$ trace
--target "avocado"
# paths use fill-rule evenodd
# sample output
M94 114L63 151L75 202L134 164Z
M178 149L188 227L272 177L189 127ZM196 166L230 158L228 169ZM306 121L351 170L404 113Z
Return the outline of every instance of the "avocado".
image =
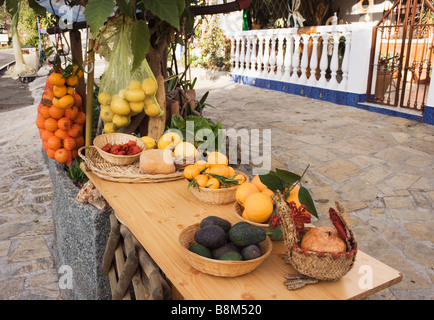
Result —
M261 251L258 245L254 244L252 244L242 249L241 254L242 255L244 260L250 260L255 259L261 256Z
M207 258L212 258L212 255L211 250L200 244L197 243L195 244L190 245L189 250L197 254Z
M238 252L234 251L231 251L226 253L217 260L227 260L242 261L243 259L242 255Z
M220 247L213 250L212 251L212 256L214 259L218 259L226 253L232 251L240 252L240 249L236 246L233 243L229 242Z
M216 225L220 226L226 233L231 227L231 223L228 221L224 219L217 216L208 216L202 220L200 224L200 228L202 228L207 225Z
M225 244L226 234L224 230L220 227L216 225L208 225L196 231L194 235L194 239L197 243L201 244L211 250L219 247Z
M252 244L256 244L265 240L267 235L264 229L250 224L246 222L238 222L231 227L229 231L229 238L232 243L239 247L244 247L248 246Z

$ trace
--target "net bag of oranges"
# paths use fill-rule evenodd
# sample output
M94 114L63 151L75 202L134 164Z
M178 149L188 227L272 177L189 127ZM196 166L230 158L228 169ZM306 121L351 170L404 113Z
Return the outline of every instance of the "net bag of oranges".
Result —
M131 47L131 20L124 17L113 17L108 23L98 43L97 48L98 53L104 57L109 63L101 78L98 100L100 107L100 116L104 123L104 133L110 133L117 132L121 129L129 125L131 118L141 113L145 112L147 116L152 117L160 116L163 112L159 105L155 96L157 89L157 82L153 73L146 59L144 59L141 65L133 71L133 55Z
M82 97L76 92L75 88L78 83L79 78L83 76L83 71L82 67L73 63L69 63L65 68L57 67L50 73L47 79L42 98L38 106L38 111L36 119L36 126L38 127L43 147L48 157L55 160L60 163L71 164L72 160L78 156L78 149L84 145L83 129L86 117L82 107Z

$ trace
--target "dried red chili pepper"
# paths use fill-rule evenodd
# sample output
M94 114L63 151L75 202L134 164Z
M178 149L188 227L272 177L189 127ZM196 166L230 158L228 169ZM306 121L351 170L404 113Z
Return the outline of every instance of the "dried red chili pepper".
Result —
M346 228L336 211L332 208L330 208L329 211L330 220L336 229L339 235L342 239L348 239L348 234L347 236Z

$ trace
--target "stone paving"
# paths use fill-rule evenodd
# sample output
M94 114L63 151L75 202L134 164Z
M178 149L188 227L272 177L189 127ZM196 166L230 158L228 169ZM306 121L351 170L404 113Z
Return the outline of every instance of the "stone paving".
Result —
M272 166L300 173L310 164L302 184L311 191L320 215L319 223L327 222L325 213L335 200L341 201L349 211L360 249L401 272L404 276L402 282L369 297L368 299L402 300L433 299L434 261L433 249L434 175L434 126L316 100L312 100L279 92L235 84L226 77L210 80L199 73L196 89L200 98L208 89L211 93L206 101L216 107L204 109L206 116L223 123L224 128L271 129ZM60 299L57 270L52 259L53 228L51 203L52 185L41 151L41 143L35 124L36 104L5 112L0 109L0 124L4 134L0 138L1 155L0 160L0 209L0 299ZM28 88L17 90L16 96L31 95L37 102L41 95L41 85L46 79L38 77Z

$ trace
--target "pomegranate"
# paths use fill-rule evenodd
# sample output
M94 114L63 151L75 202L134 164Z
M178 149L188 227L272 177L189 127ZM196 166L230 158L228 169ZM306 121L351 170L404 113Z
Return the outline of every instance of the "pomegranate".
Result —
M322 252L331 252L333 253L344 252L347 250L345 241L341 238L336 230L332 228L328 227L316 227L307 231L303 237L301 243L301 248L313 251Z

